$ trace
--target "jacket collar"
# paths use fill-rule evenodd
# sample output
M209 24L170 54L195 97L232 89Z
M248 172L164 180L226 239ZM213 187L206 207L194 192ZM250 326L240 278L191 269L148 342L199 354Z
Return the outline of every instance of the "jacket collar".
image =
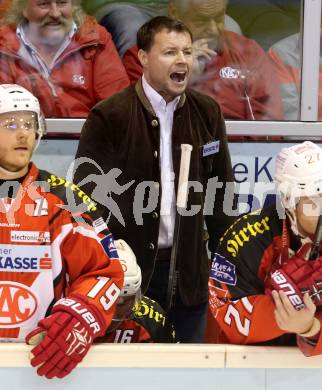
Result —
M138 97L142 104L149 113L156 117L157 116L152 106L145 93L143 89L142 82L142 78L140 78L135 85L135 90ZM181 96L177 106L177 109L181 108L184 104L186 99L186 95L184 92Z

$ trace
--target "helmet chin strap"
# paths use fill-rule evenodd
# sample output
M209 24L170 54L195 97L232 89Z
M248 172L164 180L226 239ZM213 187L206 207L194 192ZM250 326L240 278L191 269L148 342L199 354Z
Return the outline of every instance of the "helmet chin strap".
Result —
M38 134L38 139L37 137L36 143L33 150L33 153L38 149L40 142L42 138L43 133L41 132L39 133Z
M312 240L309 236L307 237L303 235L299 232L297 220L295 212L295 209L286 209L286 213L291 223L291 229L295 236L299 237L300 240L302 245L303 245L306 243L311 243L312 241Z
M291 227L290 225L292 232L297 236L301 238L305 238L299 233L298 227L297 220L294 207L291 209L286 209L286 213L291 223Z

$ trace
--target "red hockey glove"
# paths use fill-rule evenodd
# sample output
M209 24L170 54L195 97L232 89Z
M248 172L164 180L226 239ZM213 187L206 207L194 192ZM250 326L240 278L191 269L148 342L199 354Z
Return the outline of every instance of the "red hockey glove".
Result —
M322 305L322 257L312 261L309 261L304 258L305 251L306 253L311 245L305 245L291 258L282 264L281 267L271 272L265 282L265 293L270 294L272 290L283 290L288 296L290 301L296 309L300 309L304 307L303 298L304 293L308 292L314 303L318 306Z
M26 343L32 345L38 345L31 350L32 356L31 365L37 368L38 375L47 377L49 379L55 377L62 378L71 372L87 353L95 338L104 334L106 326L104 319L100 312L93 306L88 304L85 298L79 295L75 295L61 299L54 305L50 316L39 321L38 327L31 332L26 337Z

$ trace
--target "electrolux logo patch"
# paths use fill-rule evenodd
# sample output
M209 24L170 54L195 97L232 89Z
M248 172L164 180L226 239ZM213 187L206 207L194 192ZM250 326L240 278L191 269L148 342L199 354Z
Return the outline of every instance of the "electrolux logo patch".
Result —
M11 231L11 242L20 242L41 243L49 243L50 241L50 233L48 232L32 231Z

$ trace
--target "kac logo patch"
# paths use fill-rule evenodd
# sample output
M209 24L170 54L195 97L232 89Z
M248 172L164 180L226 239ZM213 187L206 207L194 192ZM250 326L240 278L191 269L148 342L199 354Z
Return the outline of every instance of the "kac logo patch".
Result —
M81 85L84 85L85 83L85 77L82 75L78 74L74 74L72 78L73 83Z
M241 72L239 69L235 69L230 67L224 67L220 69L219 74L222 79L237 79L241 76Z
M210 278L211 278L221 283L224 283L235 286L237 281L237 278L235 269L235 265L233 264L217 253L215 253L210 272Z
M6 281L0 281L0 326L3 328L13 328L19 326L30 319L36 311L38 306L38 300L31 288L26 285L14 282Z

